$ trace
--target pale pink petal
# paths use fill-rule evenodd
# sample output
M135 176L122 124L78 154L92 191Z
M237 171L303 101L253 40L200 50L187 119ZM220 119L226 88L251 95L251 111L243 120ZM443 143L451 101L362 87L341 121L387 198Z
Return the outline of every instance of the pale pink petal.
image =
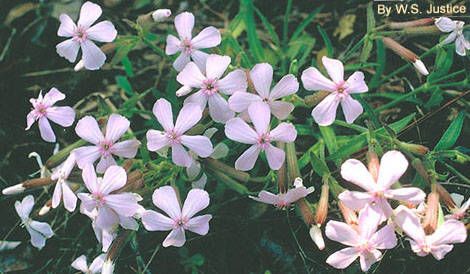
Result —
M417 205L424 201L426 195L421 189L414 187L402 187L404 188L395 189L391 189L384 192L385 197L401 201L404 201Z
M100 68L105 62L106 58L106 56L100 48L90 40L84 40L80 45L80 46L82 50L82 59L84 63L85 68L89 70L96 70Z
M432 248L431 253L436 260L442 260L446 254L450 252L453 249L453 245L450 245L444 244L442 245L436 246Z
M74 34L77 27L76 26L72 19L66 14L61 14L59 17L60 25L58 30L57 35L63 37L72 37Z
M81 147L74 150L75 156L76 154L77 164L81 170L82 169L83 169L85 165L93 164L101 155L99 146L83 146L85 147Z
M86 31L89 39L100 42L111 42L115 39L117 35L117 31L114 26L110 21L102 21L91 27Z
M135 215L138 211L140 209L140 205L137 203L137 199L135 193L122 193L107 195L106 198L106 205L113 209L117 214L127 217L131 217Z
M228 121L225 125L225 135L230 139L241 143L250 144L254 144L257 142L258 136L256 132L244 121L240 118L236 117Z
M64 99L65 99L65 94L61 92L56 88L52 88L44 95L43 99L43 102L49 106L51 106L55 104L55 103Z
M62 182L57 182L55 186L52 198L52 208L57 208L59 205L62 198Z
M419 245L424 244L425 242L425 234L420 222L419 218L409 209L404 206L400 206L395 210L397 211L395 215L394 220L395 224L399 226L405 233Z
M313 109L311 114L315 121L317 123L321 126L326 126L331 125L334 121L336 117L336 112L339 102L339 100L335 94L330 94L325 98Z
M186 240L185 235L184 229L182 227L178 227L180 228L173 229L170 233L165 239L162 244L164 248L165 247L172 246L179 247L183 246Z
M27 128L26 126L25 130L29 130L36 120L36 115L35 117L34 111L32 111L28 113L27 117L26 121L27 119Z
M287 96L291 95L297 92L299 87L299 84L296 77L294 75L290 74L285 76L274 86L274 87L271 91L270 95L270 99L274 100L277 99Z
M141 219L144 226L146 230L151 231L167 231L172 230L174 225L174 221L160 213L156 212L152 210L146 210L143 214Z
M85 273L89 270L88 269L86 257L85 255L81 255L81 256L77 258L73 261L71 265L72 267Z
M174 128L173 121L173 116L171 104L165 99L161 98L156 101L153 107L153 113L159 122L165 130L166 131L170 131Z
M269 144L267 148L264 150L268 161L269 167L274 170L279 170L284 162L285 158L285 151L270 144Z
M368 193L363 192L353 191L346 190L339 194L338 198L349 208L355 210L359 210L363 208L369 203L373 201L374 199L373 195Z
M201 71L197 65L193 62L189 62L184 68L177 76L177 81L183 85L188 86L194 88L201 88L203 83L203 82L206 78L201 72Z
M104 137L99 127L97 122L93 117L89 116L84 117L78 121L75 130L77 135L81 138L93 144L99 144L104 138Z
M192 158L186 150L181 144L175 144L171 146L172 148L172 159L175 164L180 166L189 167L193 161Z
M170 186L164 186L156 189L153 193L152 200L155 206L167 213L172 220L178 220L181 216L181 208L174 188Z
M373 243L374 247L378 249L390 249L394 248L397 244L397 240L394 229L393 225L390 225L390 224L385 226L375 233L370 240L371 243Z
M93 273L100 273L103 265L106 258L107 254L101 254L93 260L89 267L90 271Z
M48 142L54 142L56 141L56 137L47 118L45 117L40 117L38 121L39 128L42 139Z
M119 223L119 218L116 212L106 206L103 206L98 208L98 213L96 219L96 224L98 228L105 229L110 229L114 226Z
M351 247L349 248L345 248L338 251L332 254L327 258L326 263L338 269L344 269L346 268L356 260L359 255L359 253L356 249L356 248Z
M279 124L276 128L270 131L270 137L272 141L277 141L286 142L286 143L295 141L295 140L297 136L297 132L295 128L291 123L286 123L284 122Z
M461 243L465 242L467 236L467 232L465 226L465 224L457 220L450 219L446 221L438 227L436 231L431 235L429 237L429 242L433 245L437 245L435 246L446 244Z
M34 197L31 195L27 195L29 196L24 197L21 202L17 201L14 203L15 209L19 216L22 220L28 218L31 212L34 205Z
M68 127L72 125L74 121L75 117L75 112L72 107L65 106L63 107L49 107L47 110L46 116L47 118L55 123L60 125L64 127Z
M258 197L250 196L249 197L254 200L260 202L273 205L279 205L280 202L279 195L274 194L264 190L263 189L260 193L259 191Z
M382 253L378 250L372 250L369 252L361 253L360 257L360 261L361 269L363 272L367 272L373 264L381 259Z
M78 193L77 196L81 201L80 207L80 211L81 213L86 215L92 219L95 219L97 211L96 210L96 205L97 207L96 201L91 194L85 193Z
M182 52L175 60L173 64L174 69L177 71L181 71L190 61L190 55L184 52Z
M376 184L374 180L368 170L362 162L358 160L354 159L349 159L341 165L341 174L342 178L349 182L353 183L358 186L365 190L370 191L374 191L376 188Z
M161 149L170 145L169 141L164 132L156 130L149 130L146 135L147 139L147 146L148 150L152 151L156 151Z
M221 36L219 30L214 27L210 26L205 28L197 35L191 40L191 43L194 49L202 49L215 47L221 43Z
M217 81L217 84L219 91L227 95L230 95L239 92L245 92L247 88L247 84L246 73L242 70L240 68L229 73L223 78Z
M197 104L203 111L207 105L208 97L202 90L199 90L199 91L189 96L184 100L184 104L193 103Z
M365 82L364 79L365 78L363 73L361 72L354 72L347 80L345 84L345 92L349 93L361 93L366 92L368 91L368 87Z
M165 52L167 55L171 55L175 54L181 50L180 46L181 42L178 38L173 35L169 35L167 36Z
M231 60L232 59L228 56L223 56L215 54L210 54L206 60L206 74L207 78L212 79L219 79L224 73L230 64Z
M174 131L178 134L183 134L199 122L199 121L202 117L202 111L200 107L196 104L192 103L188 103L183 106L179 113L175 124Z
M211 142L209 138L208 137L199 135L195 136L194 136L185 135L181 136L181 143L199 156L203 158L209 157L212 153L213 151L213 147Z
M442 44L447 44L452 43L455 39L456 41L457 35L457 33L455 32L453 32L449 34L442 42Z
M89 191L91 193L96 193L99 189L99 187L97 183L97 177L93 166L91 165L87 165L83 168L82 173L82 178L84 182L86 187Z
M375 200L375 204L373 203L370 205L378 208L378 210L382 211L383 215L382 221L383 221L387 218L388 218L393 214L393 210L390 204L387 199L383 198L380 198Z
M262 98L269 98L271 85L273 76L273 70L271 65L267 63L263 63L259 64L256 64L250 72L250 76L251 80L252 81L256 91Z
M288 202L286 203L291 204L297 201L302 198L306 197L308 195L313 192L314 189L312 188L308 188L308 189L304 187L295 187L297 188L289 189L287 192L285 196L285 202Z
M96 172L101 174L105 172L108 168L108 167L112 166L117 165L116 161L115 160L112 156L113 155L110 155L106 156L101 156L100 160L97 165L96 168Z
M233 118L235 114L229 107L227 102L221 95L216 93L208 97L209 112L212 119L216 122L224 123L228 121L229 119Z
M336 91L337 88L335 83L334 83L329 79L322 75L316 68L311 67L303 71L301 78L303 85L306 90L310 90L314 91L321 90L329 91L331 92Z
M72 212L75 210L76 206L77 198L75 194L70 188L67 183L63 183L62 187L63 195L64 208L70 212Z
M238 170L247 171L252 169L253 168L258 157L260 152L260 150L257 145L253 145L245 151L236 161L235 164L235 168Z
M367 205L359 212L358 223L359 229L359 233L363 239L370 239L372 236L376 231L379 224L382 218L383 213L375 207L372 207Z
M209 222L212 218L212 215L208 214L200 216L199 216L192 218L186 223L185 228L190 231L191 231L200 235L205 235L208 233L209 229Z
M194 16L192 13L188 12L184 12L182 13L177 15L174 20L176 29L180 38L183 39L189 39L189 41L192 37L191 33L194 26Z
M350 246L355 246L360 244L361 239L359 235L352 227L345 223L336 221L329 221L326 226L325 231L326 236L331 240Z
M79 42L75 41L72 37L71 39L66 40L56 45L56 52L57 52L59 56L66 58L69 62L75 62L77 57L80 46Z
M455 43L456 53L461 56L465 56L466 54L466 50L470 48L470 42L466 41L464 35L460 35L456 38Z
M268 132L270 123L270 112L269 105L263 102L254 102L249 106L248 111L249 116L258 134L258 135L263 134Z
M344 115L347 123L353 123L356 118L363 112L363 108L361 104L356 100L351 97L351 96L347 95L347 96L342 99L344 100L341 100L341 104Z
M330 76L334 83L339 84L343 83L344 77L344 68L342 62L336 59L332 59L327 57L328 56L323 56L322 58L322 62L329 76Z
M401 176L405 173L408 167L408 162L404 155L401 152L394 150L385 153L382 157L380 163L378 178L377 182L378 186L385 190L389 188L398 181Z
M275 101L269 103L271 111L274 116L280 120L282 120L287 119L288 115L293 111L294 107L294 105L292 103L280 101Z
M437 26L440 31L445 32L450 32L456 29L457 26L456 21L453 20L447 17L440 17L435 21L435 25Z
M135 139L131 139L133 140L128 140L116 143L111 147L112 154L122 157L127 158L134 158L136 155L139 147L141 143L137 140Z
M205 190L199 189L191 189L188 193L188 194L184 202L182 210L182 217L185 218L190 219L197 213L201 211L206 208L209 204L210 200L209 195Z
M127 176L126 172L123 168L116 165L108 167L104 174L101 184L99 185L100 193L106 195L112 192L121 188L125 185L127 180Z
M205 72L206 62L206 61L208 57L210 55L200 50L194 49L191 53L191 58L193 61L199 68L202 72Z
M254 102L261 102L262 100L263 99L259 96L255 94L247 92L243 92L239 91L233 94L228 100L228 104L229 106L233 111L240 112L247 110L250 105Z
M109 141L115 142L129 129L130 125L130 123L128 119L118 114L111 114L108 119L106 129L105 139Z
M102 10L100 6L91 2L88 1L83 4L81 8L78 22L78 26L87 28L91 26L101 15L102 14Z
M139 225L136 220L132 217L126 217L121 215L117 215L119 216L119 223L121 227L125 229L137 231L139 227Z

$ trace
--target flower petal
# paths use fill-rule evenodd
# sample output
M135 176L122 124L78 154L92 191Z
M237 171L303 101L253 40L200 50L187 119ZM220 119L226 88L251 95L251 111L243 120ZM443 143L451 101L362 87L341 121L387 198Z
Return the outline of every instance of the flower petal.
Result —
M170 233L165 239L162 244L164 248L165 247L172 246L179 247L183 246L186 240L185 236L185 232L183 228L182 227L178 227L180 228L173 229Z
M208 96L201 90L199 90L199 91L187 97L184 101L184 105L190 103L194 103L198 105L201 109L202 110L204 110L207 104L208 98Z
M181 143L199 156L203 158L209 157L212 153L213 151L213 147L211 142L209 138L208 137L199 135L195 136L194 136L185 135L181 136Z
M103 229L113 229L111 228L119 223L119 218L116 212L114 211L110 208L106 206L102 206L98 208L98 213L95 221L98 228Z
M341 100L341 104L345 118L347 123L353 123L356 118L361 114L362 114L363 110L362 106L358 101L353 99L352 97L348 95Z
M256 64L250 72L250 77L253 84L257 93L263 98L269 98L271 85L273 76L273 70L271 65L267 63L262 63L260 64Z
M370 250L372 251L362 253L360 256L360 261L361 269L363 272L367 272L373 264L381 259L382 253L378 250Z
M206 78L201 72L201 71L197 65L193 62L189 62L184 68L177 76L177 81L183 85L188 86L194 88L201 88L203 83L203 82Z
M78 22L78 26L87 28L91 26L101 15L102 14L102 10L100 6L91 2L87 1L82 5Z
M280 120L282 120L287 119L288 115L293 111L294 107L294 105L292 103L280 101L275 101L269 103L271 111L274 116Z
M230 95L239 92L246 92L247 86L247 84L246 73L242 70L240 68L229 73L223 78L217 81L217 84L219 91L227 95Z
M55 186L52 198L52 208L57 208L60 203L60 202L62 198L62 182L57 182Z
M165 131L169 131L173 130L174 127L173 122L173 116L171 104L165 99L161 98L156 101L153 107L153 113L159 122L165 130Z
M137 140L135 139L131 139L133 140L128 140L116 143L113 145L111 150L113 154L121 157L128 158L134 158L136 155L139 147L141 143Z
M98 256L92 261L92 262L89 267L90 271L93 273L100 273L103 265L106 258L107 254L102 254Z
M252 169L253 168L258 157L260 152L260 150L257 145L253 145L245 151L236 161L235 164L235 168L238 170L247 171Z
M127 176L126 171L122 167L115 165L108 168L107 168L104 174L101 184L99 185L100 193L106 195L112 192L121 188L125 185L127 180Z
M264 190L263 190L259 192L258 197L250 196L249 197L254 200L260 202L273 205L279 205L280 202L279 195L274 194Z
M449 245L445 244L443 245L435 246L431 251L431 253L436 260L442 260L446 254L450 252L453 248L453 245Z
M455 32L451 32L441 43L445 45L446 44L452 43L452 42L456 40L457 36L457 33Z
M191 231L200 235L205 235L208 233L209 229L209 222L212 218L212 215L208 214L200 216L198 216L190 219L186 224L186 228L190 231Z
M279 124L276 128L270 131L270 139L273 141L279 141L288 143L289 142L294 142L297 136L297 132L295 128L291 123L286 123L284 122Z
M181 42L178 38L173 35L168 35L166 41L166 45L165 52L167 55L171 55L176 54L176 53L181 51L181 50L180 46Z
M334 253L327 258L326 263L338 269L344 269L346 268L356 260L359 255L359 252L353 247L348 247L350 248L345 248L338 251Z
M233 94L228 100L228 104L230 108L234 111L238 112L242 112L248 109L249 106L254 102L261 102L262 98L259 96L255 94L247 92L243 92L239 91Z
M314 191L314 188L298 187L294 187L296 188L290 189L288 190L285 196L285 201L289 204L291 204L299 200L300 199L305 197Z
M179 135L183 134L199 122L202 117L202 111L200 107L196 104L192 103L186 103L182 108L179 113L175 124L174 131Z
M43 102L49 106L51 106L55 104L55 103L64 99L65 99L65 94L59 91L58 89L53 87L44 95Z
M191 40L191 43L194 49L202 49L215 47L221 43L221 36L219 30L214 27L210 26L205 28L197 35Z
M191 189L188 193L188 194L184 202L184 204L182 210L182 218L185 218L190 219L197 213L201 211L206 208L209 204L210 200L209 195L205 190L199 189Z
M399 226L405 233L419 245L424 244L425 242L425 234L420 222L419 218L409 209L401 205L396 209L396 213L394 219L395 224Z
M250 119L252 122L258 134L259 135L267 133L269 129L270 121L270 112L269 105L263 102L253 102L248 108L248 112Z
M165 231L172 230L174 225L174 221L160 213L156 212L152 210L147 210L143 213L142 218L142 222L146 230L151 231Z
M224 123L228 121L229 119L233 118L235 114L229 107L227 102L221 95L216 93L208 97L209 112L212 119L216 122Z
M100 129L96 120L91 116L86 116L84 117L78 121L75 130L77 135L83 139L93 144L99 144L104 138L104 137Z
M184 52L182 52L175 60L173 64L174 69L177 71L181 71L190 61L190 55Z
M381 158L377 184L380 187L384 190L389 189L392 185L398 181L401 176L405 173L408 167L408 162L404 155L401 152L394 150L385 153Z
M65 106L63 107L49 107L47 111L46 117L50 120L57 124L58 124L64 127L68 127L72 125L74 121L75 117L75 112L72 107Z
M439 17L435 22L436 27L441 31L444 32L450 32L455 30L457 26L456 21L453 20L447 17Z
M63 195L64 208L70 212L72 212L75 210L77 201L77 198L75 194L70 188L67 183L63 183L62 187Z
M77 57L80 46L80 44L72 38L67 40L66 40L56 45L56 51L58 55L65 58L70 62L75 62Z
M436 231L431 235L430 235L428 239L431 244L436 246L445 244L464 243L467 237L467 233L465 228L465 224L457 220L452 219L446 221L438 227Z
M325 231L326 236L331 240L350 246L355 246L359 244L361 239L360 236L352 227L345 223L336 221L329 221L326 226Z
M85 68L89 70L96 70L100 68L105 62L106 58L106 56L100 48L90 40L85 40L80 44L82 51L82 57L84 64Z
M250 144L254 144L257 142L258 136L256 132L244 121L240 118L236 117L228 121L225 125L225 135L230 139L241 143Z
M47 118L45 117L40 117L38 121L39 128L42 139L48 142L54 142L56 141L56 137Z
M311 67L303 71L301 78L304 88L307 90L315 91L320 90L324 90L332 92L337 90L336 89L336 84L332 82L332 81L321 74L316 68Z
M108 168L108 167L117 165L116 161L115 160L112 156L113 155L108 155L106 156L101 156L100 160L97 165L96 168L96 172L101 174L105 172Z
M29 216L31 212L34 205L34 197L31 195L27 195L27 196L23 198L21 202L20 201L16 201L14 205L15 207L15 209L19 216L22 220L29 218Z
M206 61L209 55L209 54L206 53L200 50L194 49L191 53L191 58L196 65L198 66L201 71L201 72L205 72L206 65Z
M341 167L341 176L347 181L353 183L358 186L367 191L372 191L376 189L376 184L372 176L362 162L358 160L354 159L349 159L343 163Z
M279 170L284 162L285 158L285 151L270 144L269 144L267 148L264 150L268 161L269 167L274 170Z
M84 182L86 187L89 191L90 193L94 193L98 191L98 186L96 173L93 166L91 165L87 165L83 168L82 172L82 176L83 182Z
M74 34L77 27L71 18L66 14L61 14L59 17L60 25L58 30L57 35L63 37L72 37Z
M29 130L36 120L36 116L34 112L34 110L30 112L29 112L26 119L27 121L27 128L26 126L25 130Z
M370 239L372 236L377 230L379 224L382 218L383 213L375 207L372 207L367 205L359 212L358 223L360 236L364 239Z
M393 225L389 225L391 224L385 226L375 233L372 237L370 241L370 242L374 244L375 248L380 249L390 249L394 248L397 244L397 240L394 229Z
M211 54L207 57L206 62L206 74L207 78L212 79L219 79L224 73L230 64L231 60L232 59L228 56L223 56L215 54Z
M289 75L285 75L274 87L271 91L270 95L270 99L275 100L283 97L288 96L297 92L299 87L299 84L296 77L294 75L290 74Z
M192 30L194 26L194 20L195 22L194 16L192 13L188 12L184 12L182 13L177 15L174 20L176 29L180 38L185 39L191 39L192 37Z
M322 58L322 62L324 66L324 67L333 81L334 83L338 84L343 83L344 79L344 68L342 62L336 59L328 58L327 56L323 56Z
M339 102L338 97L334 94L330 94L321 101L312 111L312 117L314 118L315 122L319 124L321 126L327 126L331 125L334 121L336 117L336 112Z
M86 31L89 39L100 42L111 42L115 39L117 35L117 31L114 26L110 21L102 21L91 27Z
M129 129L130 125L130 123L128 119L118 114L111 114L108 119L106 129L105 139L109 141L115 142Z
M414 187L404 187L402 188L396 189L392 189L388 190L384 193L387 198L402 201L404 201L417 205L424 201L426 195L421 189Z
M470 49L470 42L465 39L464 35L460 35L456 38L455 43L456 53L460 55L461 56L465 56L466 54L466 50L469 49Z
M169 217L173 220L178 220L181 216L181 208L174 188L170 186L162 186L164 187L157 188L154 192L152 196L152 200L155 206L167 213Z
M346 190L339 194L338 198L349 208L355 210L359 210L374 200L374 198L371 194L363 192L353 191Z
M368 87L364 80L365 76L362 72L354 72L347 80L345 84L345 92L349 93L361 93L366 92L368 91Z
M169 141L164 132L156 130L149 130L146 135L147 139L147 146L148 150L153 151L157 151L161 149L170 145Z
M172 146L172 159L175 164L179 166L189 167L192 163L193 159L192 158L186 150L181 144L175 144L173 145Z
M75 149L74 151L77 160L77 164L80 169L83 169L85 165L90 165L94 163L98 158L100 158L101 153L100 152L100 148L97 146L85 146Z
M121 216L130 217L134 216L140 208L140 206L137 202L137 197L139 196L132 193L127 192L123 193L113 194L106 196L106 204Z
M87 262L86 257L85 255L81 255L73 261L71 265L73 268L83 272L86 273L88 270Z

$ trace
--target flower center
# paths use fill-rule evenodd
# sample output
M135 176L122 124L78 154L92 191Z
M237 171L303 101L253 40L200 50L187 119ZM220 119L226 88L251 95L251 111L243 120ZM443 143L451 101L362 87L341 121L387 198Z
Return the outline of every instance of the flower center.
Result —
M187 39L189 38L184 38L182 42L181 43L180 47L181 47L183 52L187 54L191 54L192 53L192 49L191 40Z
M73 37L74 40L81 43L87 40L87 36L88 36L85 28L81 27L78 27L75 32L74 36Z
M105 196L101 193L97 192L99 193L93 193L93 195L92 195L98 207L102 207L105 203L106 202L105 200Z
M111 155L111 149L113 145L113 143L111 141L107 140L103 140L100 144L100 151L101 155L106 157Z
M264 133L258 137L258 142L257 140L258 146L262 149L266 149L270 143L270 137L269 133Z
M364 242L358 246L359 251L362 252L370 252L372 248L372 246L366 241Z
M425 253L430 253L431 251L431 247L426 243L421 246L422 251L427 252Z
M40 102L38 103L34 106L36 116L38 117L42 117L46 115L47 113L47 109L48 107L44 104Z
M205 95L210 96L218 92L217 81L216 79L205 79L203 82L202 87L202 91Z
M182 217L174 221L174 227L176 228L183 227L183 229L186 225L188 221L189 220L185 217Z
M175 132L172 130L165 133L166 138L168 139L171 145L175 144L179 144L181 143L181 139L179 135Z

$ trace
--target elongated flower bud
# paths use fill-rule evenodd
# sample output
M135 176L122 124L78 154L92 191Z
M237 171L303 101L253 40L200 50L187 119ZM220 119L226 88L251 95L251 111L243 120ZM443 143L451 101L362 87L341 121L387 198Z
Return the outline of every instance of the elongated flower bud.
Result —
M311 107L315 106L319 103L327 96L330 94L328 91L319 91L311 95L306 96L304 99L305 104L309 107Z
M287 190L288 186L286 182L287 178L287 173L286 164L284 161L282 165L280 168L277 172L277 177L278 189L279 193L283 193L287 192ZM285 150L285 143L279 142L277 142L277 147L282 148L280 149Z
M393 22L389 23L389 27L392 29L400 29L412 27L423 26L430 25L434 24L434 19L432 18L424 18L420 19L402 22Z
M206 158L205 160L204 158L204 163L211 169L216 171L221 172L237 180L245 183L249 181L250 177L250 175L246 172L240 171L230 166L229 166L222 162L218 160L210 158Z
M321 193L320 199L318 203L315 219L316 224L320 226L325 222L328 212L328 205L329 191L329 187L327 183L323 183Z
M45 177L47 178L38 178L27 180L21 183L6 188L1 191L5 195L10 195L22 193L24 190L42 186L48 185L54 182L50 177Z
M376 180L377 182L380 165L379 159L377 155L374 151L370 150L367 152L368 164L368 168L369 172L372 176L375 182Z
M436 190L439 195L440 200L442 200L446 205L449 209L457 208L457 206L452 198L452 197L450 194L441 184L437 183L436 186Z
M312 209L310 206L309 202L304 198L300 199L296 202L296 203L299 209L301 215L306 225L307 224L309 226L314 225L315 221L314 222L314 217Z
M423 226L424 230L428 235L433 233L436 229L438 224L439 204L439 196L437 192L438 191L433 191L428 195L427 202L427 206L425 215L423 223Z
M357 215L354 211L350 209L346 206L340 201L339 203L338 201L338 206L341 212L346 223L350 225L356 225L358 224L358 220Z
M412 63L415 68L422 74L424 75L428 75L429 73L424 64L415 53L401 45L401 44L391 38L387 37L384 37L383 40L384 45L390 49L398 55L404 59Z
M102 266L102 270L101 273L104 274L110 274L114 273L114 262L112 260L108 259L106 259Z
M325 247L325 243L323 238L322 233L320 226L314 225L312 225L309 231L310 236L318 248L319 250L323 250Z
M161 22L165 20L171 16L171 14L172 14L170 9L157 9L152 13L152 17L155 22Z
M400 142L400 146L412 153L419 155L425 155L428 151L429 153L429 148L425 146L417 144L408 143L402 142Z
M39 216L43 216L47 214L51 210L52 206L52 200L48 200L44 205L39 211L38 214Z
M23 183L19 183L21 184L18 184L5 188L2 190L2 194L7 195L12 195L22 193L26 189L23 185Z

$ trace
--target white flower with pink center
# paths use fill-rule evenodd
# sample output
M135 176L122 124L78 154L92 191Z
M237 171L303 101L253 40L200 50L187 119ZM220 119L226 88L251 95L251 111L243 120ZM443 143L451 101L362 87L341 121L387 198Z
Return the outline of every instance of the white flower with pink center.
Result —
M154 191L152 198L154 205L169 216L150 210L145 211L142 216L142 222L145 228L150 231L171 231L162 243L163 247L174 246L179 247L183 246L186 240L185 233L185 229L200 235L206 235L209 230L209 225L212 215L208 214L194 217L195 214L203 210L209 205L210 199L208 193L201 189L193 189L189 191L182 209L175 190L172 186L165 186L159 188Z
M254 200L260 202L273 205L278 208L283 209L288 207L300 199L305 197L314 191L314 187L306 188L303 184L301 178L297 178L294 184L294 188L288 190L287 192L276 194L263 190L258 194L258 197L250 196L249 197Z
M75 154L72 152L62 164L55 168L51 176L51 180L56 180L56 184L54 190L52 200L52 208L57 208L61 200L63 200L64 206L69 212L73 212L76 206L77 198L75 194L69 185L68 178L76 163Z
M93 146L86 146L75 149L74 151L79 168L83 168L86 164L92 164L99 158L101 158L97 166L97 172L102 173L110 166L116 165L113 155L119 156L125 158L134 158L140 145L139 141L135 139L127 140L119 142L118 141L130 127L130 123L128 119L118 114L111 114L106 125L105 135L103 135L95 118L90 116L86 116L78 121L75 130L78 136L87 141L93 144Z
M91 2L85 2L81 7L79 19L77 25L73 21L67 14L61 14L59 18L61 23L58 32L58 36L65 37L70 37L70 39L63 41L56 46L57 53L61 56L65 58L70 62L75 62L80 48L82 49L82 58L85 68L89 70L97 70L103 65L106 59L106 55L102 51L93 41L100 42L111 42L117 37L117 32L113 24L109 21L103 21L93 25L94 22L99 18L102 13L101 7L98 5Z
M323 64L329 75L331 80L322 75L317 69L312 67L305 70L302 74L301 78L305 89L315 91L322 90L332 93L324 99L313 109L312 114L313 118L319 125L324 126L330 125L334 122L338 105L341 104L345 118L347 123L353 123L356 118L363 112L363 108L359 102L351 97L351 94L368 92L368 88L364 80L364 74L361 72L355 72L344 82L344 68L341 61L324 56L322 59Z
M337 269L344 269L355 261L359 256L360 260L361 270L365 272L368 271L372 264L380 260L382 256L380 249L391 249L395 247L397 243L397 239L394 230L393 225L389 224L377 231L380 222L383 217L380 212L375 211L372 207L368 206L359 212L358 227L353 227L345 223L336 221L329 221L326 226L325 230L326 236L330 239L341 243L350 247L345 248L334 253L327 258L326 262Z
M192 35L192 31L194 27L194 15L189 12L183 12L175 17L175 25L179 38L178 38L173 35L168 35L166 49L165 51L167 55L173 55L179 52L181 53L177 58L173 64L173 66L177 71L181 71L192 59L202 70L204 68L208 54L200 50L201 49L211 48L220 44L221 40L220 32L214 27L210 26L205 28L197 35L193 39Z
M230 109L226 100L222 95L230 95L236 92L246 93L247 82L245 73L240 69L232 71L222 78L222 76L230 64L231 60L230 57L211 54L207 59L205 66L205 73L202 72L196 64L192 62L188 63L184 69L177 75L177 81L186 87L199 89L199 91L188 97L184 103L196 103L203 109L209 104L209 113L214 121L223 123L234 117L234 112Z
M191 136L184 134L190 129L202 118L202 111L200 107L193 103L185 104L181 110L174 125L171 103L164 99L158 99L154 105L153 112L158 121L163 128L163 131L150 129L146 134L147 138L147 148L151 151L158 151L168 147L172 148L172 160L177 165L186 167L190 167L193 162L192 158L183 146L188 148L199 156L203 158L209 157L213 151L212 143L208 137L200 135Z
M25 130L29 130L35 121L38 121L40 133L43 140L50 142L56 142L56 137L48 120L50 120L64 127L68 127L73 124L75 117L75 112L72 108L67 106L61 107L55 107L54 104L59 101L65 99L65 95L55 88L53 88L43 96L41 91L37 99L30 99L33 108L27 116L27 126Z
M443 32L450 33L442 42L442 44L447 44L451 43L455 41L455 47L456 53L461 56L465 56L467 50L470 50L470 41L466 40L465 36L463 32L465 23L463 21L453 20L447 17L439 17L435 22L435 24L439 30Z
M102 267L103 264L106 258L106 254L102 254L100 255L94 259L90 265L87 264L87 259L85 255L82 255L74 260L71 265L74 269L81 271L82 273L89 274L94 274L101 273Z
M225 128L225 134L230 139L242 143L252 145L235 161L235 168L239 170L247 171L252 169L261 151L265 152L268 162L270 168L277 171L282 165L285 159L285 151L272 145L272 142L278 141L285 142L293 142L297 136L297 132L295 128L292 124L283 122L278 125L275 129L270 130L270 110L268 105L262 102L253 102L248 109L248 114L253 124L255 129L249 126L245 121L238 117L233 118L226 123Z
M243 112L247 110L251 103L256 102L263 102L269 105L272 114L278 119L283 120L287 118L289 114L293 111L294 107L293 103L281 101L281 98L294 94L298 91L299 85L295 76L291 74L284 76L271 90L271 86L273 78L273 70L272 66L266 63L262 63L254 66L250 73L250 78L257 94L251 93L236 92L228 99L229 107L236 112Z

